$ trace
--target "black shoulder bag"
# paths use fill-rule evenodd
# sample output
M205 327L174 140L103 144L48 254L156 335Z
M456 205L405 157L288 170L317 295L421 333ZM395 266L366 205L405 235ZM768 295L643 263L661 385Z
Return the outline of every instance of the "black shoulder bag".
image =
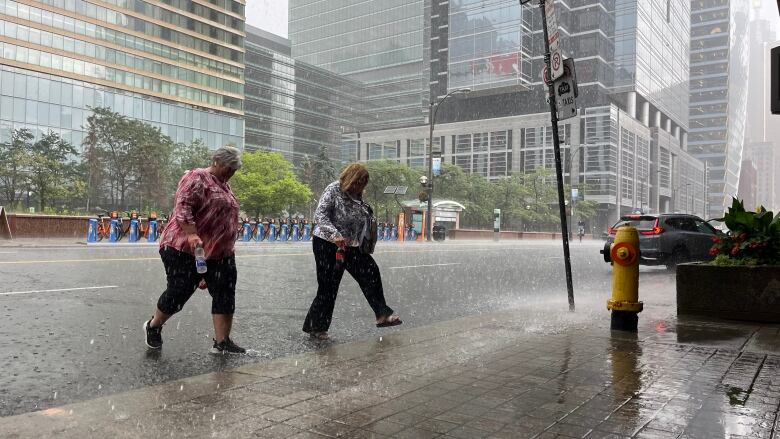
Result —
M366 222L367 232L359 247L360 252L364 254L373 254L377 241L377 222L375 216L374 218L373 210L368 203L363 203L365 214L366 212Z

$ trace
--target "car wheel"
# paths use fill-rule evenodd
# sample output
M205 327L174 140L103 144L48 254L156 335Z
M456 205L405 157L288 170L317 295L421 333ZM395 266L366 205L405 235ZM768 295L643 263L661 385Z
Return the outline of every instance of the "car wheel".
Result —
M688 262L690 258L688 251L684 248L676 248L673 252L667 259L665 262L666 268L669 270L675 270L677 265L681 263Z

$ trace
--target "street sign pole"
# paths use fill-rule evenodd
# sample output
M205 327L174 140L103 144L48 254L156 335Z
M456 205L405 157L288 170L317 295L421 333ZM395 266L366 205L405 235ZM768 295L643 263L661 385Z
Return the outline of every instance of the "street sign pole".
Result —
M543 17L542 22L545 45L545 54L544 58L550 78L543 78L548 84L548 97L550 108L555 162L560 215L565 267L569 307L570 311L574 311L575 307L569 245L568 227L567 222L564 192L564 184L561 158L556 97L554 86L555 72L551 63L551 42L549 38L549 32L554 33L556 49L558 45L558 29L548 29L547 2L552 4L554 0L539 0L539 6ZM557 51L559 58L561 53Z

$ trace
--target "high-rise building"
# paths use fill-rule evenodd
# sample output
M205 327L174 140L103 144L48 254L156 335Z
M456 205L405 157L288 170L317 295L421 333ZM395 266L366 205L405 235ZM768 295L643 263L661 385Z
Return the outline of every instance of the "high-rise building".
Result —
M365 102L368 106L376 109L369 126L378 128L414 125L424 123L423 100L427 98L427 79L423 73L426 68L424 5L428 0L289 0L289 33L292 46L292 58L340 74L365 84L366 88Z
M685 151L689 127L688 72L690 33L690 3L666 0L582 0L574 2L554 1L563 55L575 59L580 95L578 101L579 115L560 123L565 180L584 189L585 197L600 204L599 218L590 226L603 231L622 214L636 211L680 211L704 214L704 165ZM449 92L466 87L473 91L466 97L450 98L439 108L433 146L440 150L445 161L490 179L554 167L551 126L542 75L544 65L542 17L535 1L522 8L516 0L429 0L426 15L429 20L427 95L438 101ZM387 130L363 130L362 159L389 158L414 166L426 166L427 125L421 124Z
M780 209L780 171L780 115L771 114L770 99L771 69L770 50L780 44L777 40L777 34L772 21L755 18L759 10L753 9L754 17L751 21L749 32L750 38L749 77L747 84L747 113L743 156L756 165L757 171L754 176L755 192L753 202L757 205L762 205L768 209L775 211ZM742 188L743 173L740 173L740 188ZM740 198L744 192L740 191Z
M755 210L758 206L759 203L756 202L756 193L758 192L758 188L756 178L756 164L750 159L742 160L742 166L739 177L739 190L737 195L744 204L746 209L751 210Z
M742 0L691 0L690 131L688 143L688 151L708 165L708 217L719 218L731 203L731 198L737 195L743 154L746 121L749 47L748 42L749 2Z
M756 200L757 192L757 170L754 162L750 159L745 159L742 163L738 194L739 199L743 201L745 207L749 210L755 210L759 204Z
M364 89L362 85L345 77L291 58L289 40L247 25L246 50L246 149L251 150L261 149L280 152L289 160L296 163L308 156L316 156L322 147L326 148L331 159L340 162L349 157L349 150L345 151L347 157L342 158L342 136L346 133L355 133L358 122L362 117Z
M780 195L780 182L777 178L780 165L780 155L778 152L776 143L772 141L765 142L754 142L746 144L745 155L755 166L755 196L754 201L756 205L751 207L755 208L759 205L776 212L780 209L780 204L777 202Z
M30 128L36 136L52 130L75 145L81 144L90 107L109 107L120 114L152 124L175 141L188 143L199 138L213 148L228 144L243 147L244 54L244 0L185 1L121 0L92 1L80 0L0 0L0 140L5 141L13 128Z

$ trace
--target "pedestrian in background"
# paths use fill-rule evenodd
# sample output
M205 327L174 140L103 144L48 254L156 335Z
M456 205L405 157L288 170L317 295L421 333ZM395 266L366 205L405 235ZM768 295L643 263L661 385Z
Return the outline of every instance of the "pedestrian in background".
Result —
M375 315L377 327L387 327L402 324L401 320L386 303L379 268L371 255L373 248L371 241L376 225L372 225L373 213L370 206L361 199L369 180L369 173L364 165L354 163L347 166L342 172L338 181L331 183L324 191L315 212L314 220L318 226L314 234L313 245L318 285L317 294L312 303L303 325L303 331L320 340L327 340L339 286L345 270L356 280Z
M234 253L236 226L239 220L239 204L228 183L230 179L241 166L240 151L232 147L223 147L214 152L212 165L207 168L200 168L187 172L180 181L176 192L174 209L169 223L160 239L160 253L167 275L167 287L158 300L153 318L143 324L146 345L152 349L160 349L163 343L161 334L163 325L174 314L180 311L193 294L202 278L207 282L209 293L212 297L212 317L215 335L211 353L245 353L244 349L235 344L230 338L235 307L235 291L237 275ZM195 249L202 249L205 254L207 271L200 274L196 267Z

